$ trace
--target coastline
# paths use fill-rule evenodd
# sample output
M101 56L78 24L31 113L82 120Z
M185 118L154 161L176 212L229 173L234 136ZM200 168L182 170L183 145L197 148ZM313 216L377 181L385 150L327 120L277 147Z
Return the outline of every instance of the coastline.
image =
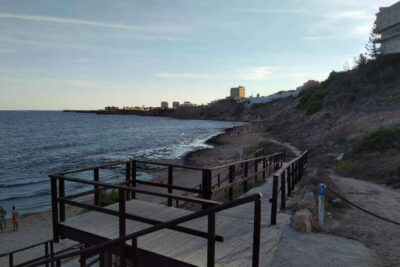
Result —
M200 167L208 167L224 163L238 158L237 151L237 147L248 145L264 138L261 132L255 131L253 125L248 124L231 128L226 128L223 132L212 137L204 142L214 147L199 149L188 153L179 159L173 160L159 160L162 161L173 161ZM4 245L0 246L0 254L5 253L27 246L50 239L52 239L52 225L51 210L40 212L20 216L19 231L15 232L11 231L12 227L11 221L7 219L7 227L3 233L0 233L0 237ZM177 184L181 184L184 186L195 186L202 180L198 173L187 171L178 170L173 174ZM74 207L66 206L67 218L80 213L81 209ZM166 173L158 172L153 180L161 183L166 181ZM69 246L74 243L64 239L60 244L57 244L56 249L61 249ZM239 136L232 136L228 133L234 129L243 133ZM27 258L33 255L35 250L26 252ZM0 266L4 263L4 258L0 260Z

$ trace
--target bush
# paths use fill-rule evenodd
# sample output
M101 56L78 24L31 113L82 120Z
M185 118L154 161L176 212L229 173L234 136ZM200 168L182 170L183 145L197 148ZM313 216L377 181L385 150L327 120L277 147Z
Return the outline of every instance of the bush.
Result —
M328 92L329 87L330 87L334 84L342 83L346 79L347 72L338 72L332 71L327 79L319 84L319 85L306 90L302 95L302 97L299 102L296 108L306 111L306 115L311 115L321 110L323 106L325 98Z
M383 152L391 152L396 151L400 149L400 124L390 126L383 126L368 132L359 137L353 152L357 153L364 152L370 153Z
M113 204L119 201L119 195L117 190L113 189L111 190L101 191L99 194L99 202L100 206L105 206Z

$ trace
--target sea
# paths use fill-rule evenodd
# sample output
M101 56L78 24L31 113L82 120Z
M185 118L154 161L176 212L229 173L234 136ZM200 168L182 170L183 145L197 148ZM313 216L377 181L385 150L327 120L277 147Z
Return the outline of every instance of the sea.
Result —
M11 207L15 205L21 215L45 211L50 209L50 181L48 175L63 171L82 168L135 158L157 160L182 158L186 153L211 146L205 143L210 138L221 133L226 129L244 124L240 122L231 122L200 120L183 120L161 117L146 117L130 115L99 115L88 113L67 113L59 111L0 111L0 204L11 214ZM121 181L122 170L112 169L101 173L101 180L105 182ZM82 185L73 184L66 189L68 193L78 192L86 189ZM151 172L142 171L138 172L138 179L152 180Z

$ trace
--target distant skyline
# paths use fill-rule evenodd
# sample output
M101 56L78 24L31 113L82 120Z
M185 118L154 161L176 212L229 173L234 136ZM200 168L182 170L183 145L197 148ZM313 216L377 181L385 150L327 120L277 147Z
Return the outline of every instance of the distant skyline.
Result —
M62 1L44 0L8 1L0 0L0 110L11 109L33 110L98 109L107 106L159 106L161 101L189 101L200 104L228 96L231 86L246 85L246 96L267 95L283 90L295 89L309 79L322 80L333 70L342 70L346 61L351 65L354 57L363 52L376 14L381 6L389 6L397 1L347 0L319 1L315 0L259 1L198 1L176 0L165 1L99 0L76 0Z

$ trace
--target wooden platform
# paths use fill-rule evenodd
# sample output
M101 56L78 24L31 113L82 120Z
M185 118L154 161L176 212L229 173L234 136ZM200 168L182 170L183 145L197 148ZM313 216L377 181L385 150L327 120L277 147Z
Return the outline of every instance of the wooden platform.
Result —
M224 237L224 242L216 242L216 265L223 266L251 266L253 227L253 202L239 207L217 213L216 218L216 233ZM165 229L138 238L138 248L191 264L199 266L206 266L207 254L207 243L206 239L167 229ZM61 226L82 231L91 234L95 237L107 239L113 239L118 237L118 217L91 211L67 219ZM131 200L126 202L126 212L132 214L161 221L166 221L192 213L189 211L138 200ZM280 237L280 229L269 226L269 220L266 210L262 219L260 261L262 267L268 260L268 254L275 246ZM203 217L180 225L207 232L207 218ZM130 220L126 220L126 234L150 227L152 225ZM118 211L118 203L107 207Z

